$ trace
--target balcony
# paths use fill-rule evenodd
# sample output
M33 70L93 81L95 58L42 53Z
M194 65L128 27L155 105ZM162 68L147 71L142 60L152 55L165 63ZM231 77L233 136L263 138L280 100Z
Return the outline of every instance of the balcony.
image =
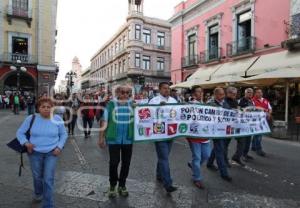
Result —
M128 77L129 77L133 78L131 77L141 76L158 77L158 78L161 77L165 77L169 78L170 76L170 71L162 70L146 70L138 68L131 68L127 73Z
M1 57L0 62L3 62L14 63L18 60L19 60L23 63L28 64L36 64L37 62L36 57L33 56L28 54L23 54L9 53L5 53L2 55L2 59Z
M291 51L296 49L300 49L300 12L299 14L293 15L290 22L284 22L285 25L286 23L286 32L289 36L289 39L282 42L282 47L287 49Z
M227 44L227 56L230 57L238 56L243 55L250 53L254 53L254 52L256 48L256 38L254 37L246 37L248 38L244 38L237 41L232 42Z
M199 55L193 55L191 56L187 56L182 58L182 67L185 68L190 67L194 67L199 66L197 65L201 62L200 61Z
M221 57L221 48L215 47L216 48L212 48L208 50L204 51L200 53L200 63L204 64L217 61L220 61Z
M7 19L9 24L12 24L12 20L13 18L18 19L25 20L29 28L30 26L31 28L32 16L32 9L25 9L20 7L8 6L7 9Z

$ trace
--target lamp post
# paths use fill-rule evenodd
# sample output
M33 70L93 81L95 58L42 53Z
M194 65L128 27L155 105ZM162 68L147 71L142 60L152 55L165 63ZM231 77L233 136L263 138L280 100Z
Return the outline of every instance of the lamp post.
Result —
M21 71L24 72L25 72L28 70L20 64L23 63L19 60L17 60L15 65L10 66L10 68L12 71L16 71L17 73L17 92L21 91L20 90L20 81Z
M65 75L65 77L68 81L67 87L68 85L67 91L68 97L70 94L70 88L72 93L72 88L74 84L73 79L74 76L76 79L77 75L75 72L71 71L69 72Z

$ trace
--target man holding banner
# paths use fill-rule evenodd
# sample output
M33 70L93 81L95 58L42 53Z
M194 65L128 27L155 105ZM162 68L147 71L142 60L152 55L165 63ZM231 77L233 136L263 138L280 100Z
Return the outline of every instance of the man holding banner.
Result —
M225 181L231 182L232 180L228 173L227 166L225 159L225 145L226 139L220 138L213 140L214 146L207 164L207 168L211 169L212 170L217 170L217 169L214 165L214 160L216 159L220 172L222 179L227 180ZM225 97L225 93L223 88L216 88L214 91L214 98L207 103L208 104L214 106L222 107L226 109L230 109L230 106L226 103L224 99Z
M193 181L196 187L200 189L204 189L205 188L202 182L203 179L201 173L201 165L209 158L211 150L209 140L200 138L198 139L192 138L188 138L189 145L192 153L192 162L188 164L191 169L192 169L193 175ZM199 87L196 87L192 88L192 99L191 103L193 103L202 104L203 94L202 88L198 86Z
M173 192L177 190L177 187L174 187L173 184L170 172L169 161L169 155L171 151L172 144L171 140L167 141L163 141L155 142L155 146L157 154L158 160L157 165L156 176L158 181L163 183L164 186L167 192L169 193ZM151 105L158 105L173 104L178 102L174 99L175 98L170 97L170 88L169 83L165 82L163 82L159 84L159 95L151 99L149 103ZM160 138L163 139L165 138Z

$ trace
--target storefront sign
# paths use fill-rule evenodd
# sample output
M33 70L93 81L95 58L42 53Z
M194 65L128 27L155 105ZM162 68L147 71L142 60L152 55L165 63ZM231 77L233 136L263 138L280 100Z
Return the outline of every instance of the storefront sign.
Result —
M271 133L270 129L264 112L246 112L235 110L228 110L223 108L194 104L181 105L175 104L177 105L154 106L152 105L138 106L135 109L135 116L134 120L135 124L135 142L144 141L151 141L171 139L183 137L196 138L206 138L210 139L239 137Z

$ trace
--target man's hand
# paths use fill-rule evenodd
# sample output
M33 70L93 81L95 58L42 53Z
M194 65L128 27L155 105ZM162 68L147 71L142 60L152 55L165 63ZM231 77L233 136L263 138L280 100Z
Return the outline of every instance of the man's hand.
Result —
M160 102L160 105L164 105L168 104L164 101Z
M34 153L33 152L34 147L36 146L30 143L25 143L25 147L27 148L27 152L30 154Z
M106 147L106 143L104 138L103 137L99 137L98 144L98 146L102 149L104 149Z
M53 151L53 155L55 156L59 156L61 153L61 149L57 147L57 149L56 147Z

